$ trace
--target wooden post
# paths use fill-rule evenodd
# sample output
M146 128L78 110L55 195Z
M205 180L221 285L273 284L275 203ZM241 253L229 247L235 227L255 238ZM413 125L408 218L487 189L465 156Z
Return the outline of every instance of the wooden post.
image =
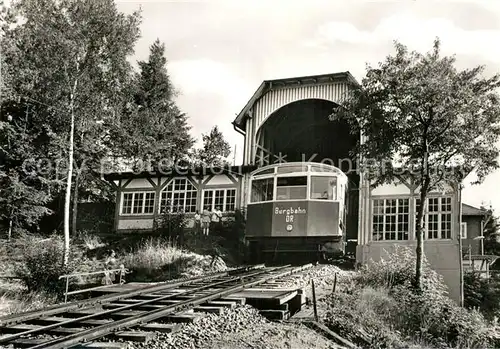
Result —
M69 284L69 277L66 277L65 295L65 301L63 302L67 303L68 294Z
M334 283L332 293L335 293L336 289L337 279L337 273L336 271L334 278Z
M315 320L318 321L317 305L316 298L315 287L314 280L311 280L312 288L313 303L314 311Z

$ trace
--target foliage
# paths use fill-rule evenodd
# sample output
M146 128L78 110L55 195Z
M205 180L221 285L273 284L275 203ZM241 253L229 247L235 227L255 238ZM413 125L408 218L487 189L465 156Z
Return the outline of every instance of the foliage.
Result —
M400 287L407 289L412 289L411 279L414 274L415 254L408 248L394 245L394 249L386 252L386 257L375 263L369 263L361 267L359 275L354 280L360 288L367 286L375 288L385 287L391 290ZM424 256L423 263L423 290L429 290L443 296L447 296L447 289L441 276L432 269Z
M185 213L180 210L172 210L174 211L169 210L162 213L160 217L155 221L155 233L177 244L183 245L184 241L184 235L186 231L187 223Z
M354 86L343 107L338 109L331 119L343 118L349 121L353 134L364 134L363 142L358 142L356 152L367 163L363 164L366 177L376 185L404 177L413 185L420 188L420 201L425 204L429 191L448 183L455 185L463 180L464 176L474 169L478 177L478 182L482 181L488 173L497 168L499 151L496 144L500 136L500 99L496 91L500 84L500 74L487 78L481 77L484 67L477 67L461 71L455 68L455 57L442 57L440 53L440 42L436 38L432 51L426 53L410 52L406 46L396 42L396 54L388 57L375 68L369 66L360 86ZM417 251L415 282L417 291L421 284L423 245L423 204L417 208Z
M224 270L226 266L221 264L213 265L211 256L206 256L184 251L166 239L148 239L142 243L135 249L124 255L122 259L124 265L133 272L127 279L137 281L163 281L174 278L190 276L197 276L205 272L210 271Z
M211 130L209 134L202 134L203 144L203 148L196 150L194 154L195 162L198 165L204 166L213 167L228 165L228 162L226 158L230 155L231 151L231 146L225 139L223 135L220 131L216 125Z
M64 251L61 239L57 235L48 239L38 240L34 238L29 238L23 245L22 254L22 263L15 267L15 275L20 278L23 285L27 288L28 292L43 292L54 295L58 297L62 296L65 289L65 281L58 279L60 275L69 274L75 270L75 265L70 264L66 265L63 264Z
M12 292L9 292L4 294L0 295L0 316L3 316L11 314L17 314L22 312L26 312L41 309L54 304L57 302L57 297L53 295L48 294L41 292L37 292L25 293L21 294Z
M175 162L182 159L195 142L189 134L190 127L187 123L187 116L179 109L174 100L177 94L166 68L167 61L164 56L165 46L157 39L150 48L150 53L148 61L139 61L140 72L135 78L132 85L134 93L132 103L128 104L126 112L122 115L120 132L124 142L122 147L125 151L124 156L131 157L137 160L141 160L143 164L148 162L164 166L168 164L163 161ZM135 164L140 167L141 162Z
M495 274L489 279L483 278L477 273L469 272L464 275L464 304L467 309L477 309L487 317L491 319L500 314L500 278Z
M484 237L485 235L484 246L485 254L500 256L500 222L498 217L494 215L494 211L490 210L488 212L490 216L489 220L487 222L484 227Z
M237 265L241 264L245 262L246 253L245 236L246 218L244 210L237 209L235 212L230 213L226 216L226 220L222 221L222 226L219 232L215 233L223 239L220 240L221 248L227 251L227 257L229 257L229 261Z
M107 197L108 192L93 170L98 170L100 159L113 149L112 130L117 120L117 114L126 99L128 91L124 90L131 71L131 66L127 60L139 35L139 13L125 15L118 12L113 0L106 0L95 2L62 0L18 0L12 2L9 10L12 14L10 23L3 28L5 34L2 38L2 54L5 63L2 67L8 79L5 83L10 93L2 106L2 110L7 119L24 127L18 129L19 137L11 138L12 147L21 147L25 144L26 151L19 157L23 161L44 161L42 166L33 175L37 181L67 181L65 215L65 230L69 229L69 211L70 191L73 191L74 218L76 216L79 188L90 188L85 196ZM62 187L47 188L54 197L62 196ZM70 165L74 159L74 170L74 182Z
M424 343L433 347L454 347L458 348L487 347L492 344L493 331L483 316L478 312L461 308L448 297L446 287L438 274L431 269L425 259L423 265L423 285L420 293L413 292L413 267L416 256L409 248L397 248L387 258L363 267L354 281L355 285L349 294L337 293L330 298L331 306L327 316L327 324L333 329L365 346L393 348L400 347L406 342Z

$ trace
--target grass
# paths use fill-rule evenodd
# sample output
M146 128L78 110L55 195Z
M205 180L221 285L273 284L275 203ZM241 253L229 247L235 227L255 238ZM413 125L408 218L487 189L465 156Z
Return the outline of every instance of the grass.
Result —
M497 324L489 321L477 311L461 308L449 298L441 277L430 268L425 260L422 293L418 294L412 289L411 282L413 275L414 258L410 250L402 249L389 256L389 260L373 263L362 268L349 279L342 278L337 292L328 297L326 304L328 310L324 319L326 325L341 335L362 347L383 348L472 348L497 347L500 343L500 329Z
M122 257L118 256L121 263L134 274L127 278L136 281L163 281L170 279L181 277L197 276L207 272L225 270L227 266L219 259L213 260L212 256L208 255L201 255L181 249L168 241L160 239L149 239L139 244L137 248L127 253Z
M127 268L151 270L155 270L169 264L171 264L182 257L186 253L167 241L163 241L159 239L150 239L141 243L135 251L131 251L122 258L123 263Z
M161 238L151 238L135 244L129 244L127 249L114 249L117 253L114 265L106 265L107 251L114 247L104 244L100 238L87 233L82 233L74 238L71 245L72 249L70 265L70 269L67 273L100 271L106 268L119 268L122 263L132 274L124 276L127 282L137 281L142 282L159 282L181 277L199 276L205 273L226 270L226 264L219 258L214 259L211 254L206 255L184 250ZM7 278L0 279L0 316L13 313L35 309L48 305L56 303L58 299L49 293L60 293L60 283L49 287L45 291L44 285L53 285L48 281L55 280L62 273L62 269L57 267L62 260L62 239L58 234L50 237L24 236L9 242L0 243L0 265L2 265L2 275L15 276L22 276L24 284L18 280ZM103 275L98 275L71 279L70 288L85 288L102 282ZM206 246L212 246L209 240L202 243ZM39 283L43 278L48 278L47 282ZM27 286L31 287L31 292L27 291Z
M29 311L40 309L47 306L52 305L56 303L56 297L49 295L45 293L37 292L30 293L6 293L0 296L0 316L2 316Z

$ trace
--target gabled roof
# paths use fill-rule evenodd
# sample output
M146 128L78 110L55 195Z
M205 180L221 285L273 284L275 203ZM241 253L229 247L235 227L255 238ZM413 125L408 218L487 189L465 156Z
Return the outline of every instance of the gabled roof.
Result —
M308 76L268 80L263 81L256 91L232 123L236 130L241 133L244 133L246 126L246 120L248 116L248 112L263 95L277 87L323 83L335 81L345 81L359 86L359 84L349 71L343 72Z
M477 208L473 206L463 203L462 204L462 216L483 216L487 214L489 212L488 211L483 209Z

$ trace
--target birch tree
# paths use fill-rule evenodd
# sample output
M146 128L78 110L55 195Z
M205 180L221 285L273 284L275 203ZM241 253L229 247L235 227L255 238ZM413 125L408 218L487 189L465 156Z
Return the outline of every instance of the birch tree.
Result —
M90 171L94 164L85 164L86 160L95 161L88 156L100 154L96 151L84 153L85 144L94 144L105 153L107 129L116 122L120 100L121 88L130 77L131 67L126 58L132 54L134 45L139 36L140 16L138 12L128 16L118 12L112 0L87 1L81 0L19 0L12 3L11 7L20 21L6 32L6 40L10 40L11 44L5 59L6 69L14 72L11 87L15 94L36 107L33 117L39 124L35 128L39 135L37 140L47 146L47 155L52 161L66 165L57 167L54 171L62 171L65 187L64 223L65 251L65 264L68 258L70 235L70 215L72 187L76 194L79 186L73 184L75 158L81 159L79 171Z

